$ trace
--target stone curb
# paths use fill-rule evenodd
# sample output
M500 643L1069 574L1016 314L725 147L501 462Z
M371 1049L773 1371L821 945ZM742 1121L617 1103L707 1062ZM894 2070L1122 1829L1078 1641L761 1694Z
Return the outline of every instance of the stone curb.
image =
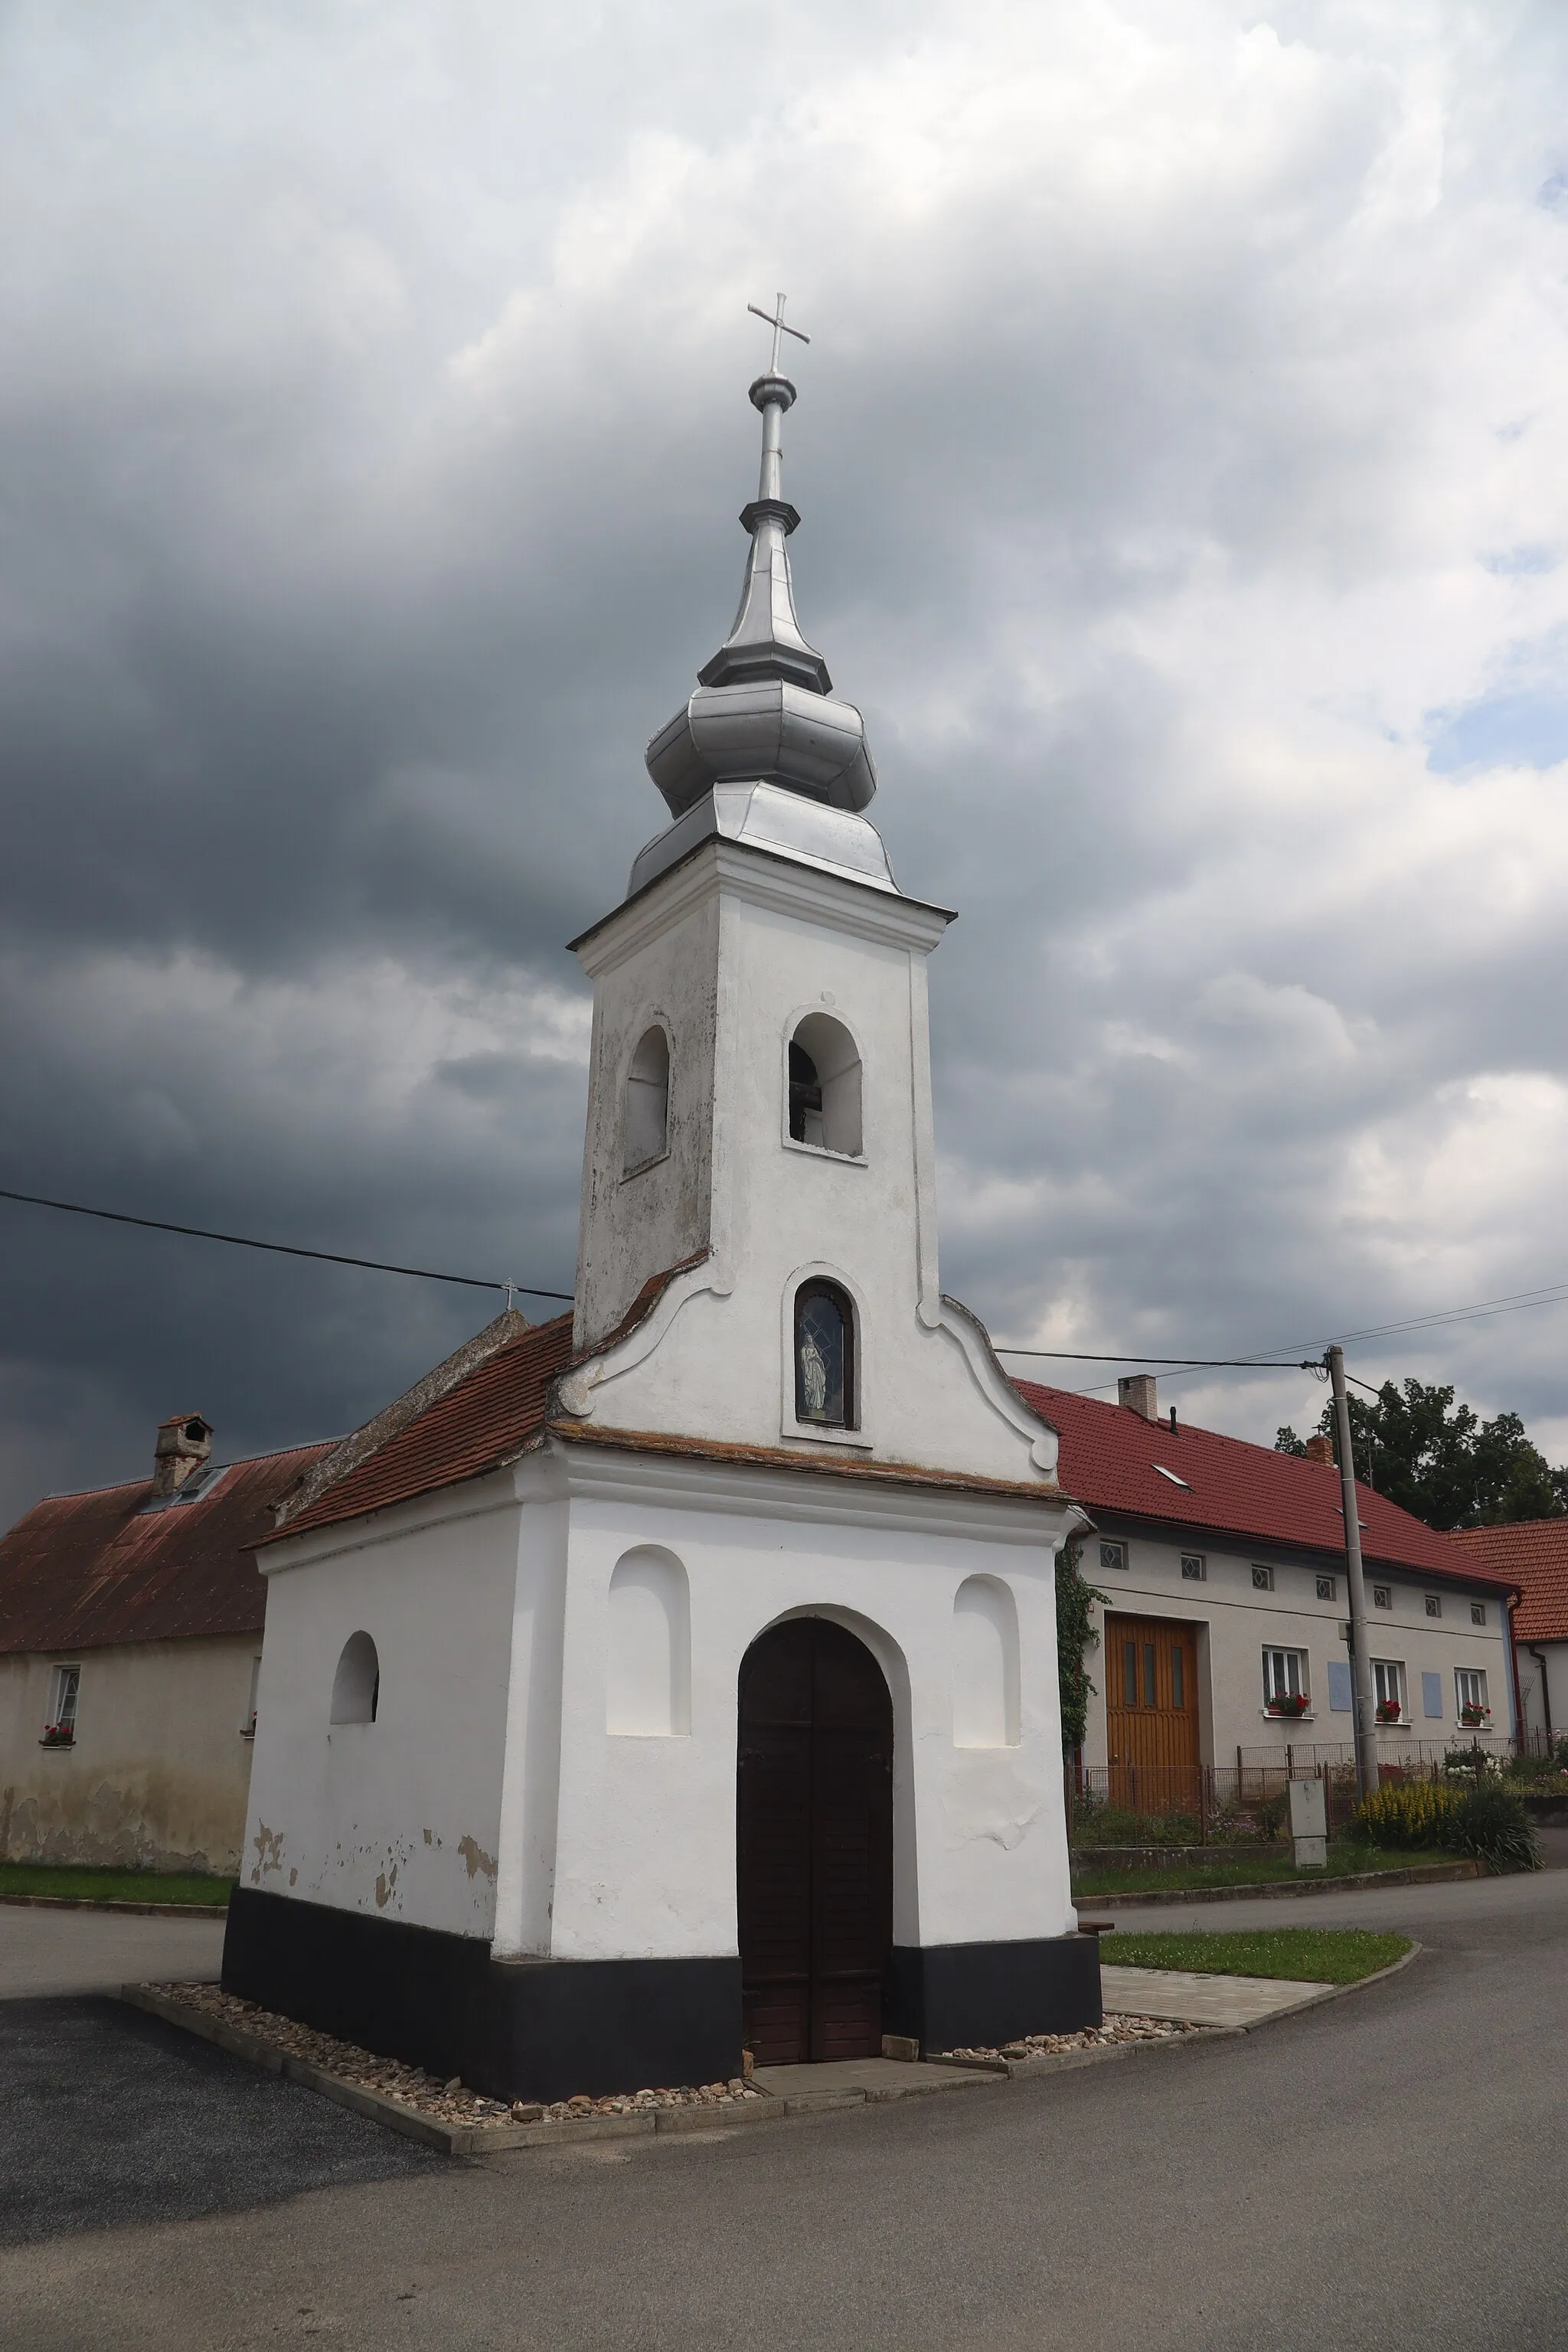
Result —
M531 2123L447 2124L406 2104L331 2074L252 2033L141 1986L124 1984L119 1991L123 2001L210 2042L262 2070L294 2083L446 2155L468 2158L529 2147L709 2128L728 2128L757 2122L782 2121L795 2103L756 2099L731 2108L700 2105L625 2116L592 2116L571 2121L545 2118Z
M1451 1863L1309 1880L1181 1889L1135 1890L1121 1894L1098 1894L1074 1898L1076 1905L1116 1909L1252 1899L1310 1896L1342 1892L1476 1879L1487 1874L1479 1860L1467 1859Z
M0 1905L37 1907L84 1909L130 1915L222 1920L226 1918L227 1906L89 1897L66 1897L8 1893L0 1893Z
M1243 2035L1381 1981L1406 1969L1425 1948L1414 1941L1410 1951L1387 1968L1347 1986L1325 1986L1267 2017L1231 2026L1201 2026L1172 2037L1014 2060L931 2059L921 2063L965 2071L972 2080L912 2082L905 2088L869 2091L851 2087L765 2097L730 2108L694 2105L647 2114L521 2124L447 2125L386 2095L343 2080L279 2050L260 2037L138 1985L122 1985L119 1996L124 2002L202 2038L266 2072L276 2074L445 2155L470 2158L532 2147L668 2134L722 2131L982 2086L989 2080L1035 2078L1146 2053L1183 2050Z

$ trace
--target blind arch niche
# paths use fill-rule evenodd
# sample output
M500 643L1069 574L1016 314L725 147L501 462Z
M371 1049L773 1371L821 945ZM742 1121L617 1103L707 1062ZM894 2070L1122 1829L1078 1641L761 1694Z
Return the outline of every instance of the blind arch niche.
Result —
M606 1730L610 1735L651 1738L682 1737L689 1733L690 1641L689 1584L684 1566L673 1555L656 1547L640 1547L624 1555L613 1570L609 1585L606 1672Z
M331 1724L374 1723L378 1712L380 1675L377 1647L369 1633L362 1630L352 1634L342 1649L335 1674L330 1716Z
M1016 1605L1011 1589L995 1578L974 1575L961 1584L953 1603L952 1650L953 1742L957 1748L991 1748L1016 1746L1019 1741L1019 1646Z

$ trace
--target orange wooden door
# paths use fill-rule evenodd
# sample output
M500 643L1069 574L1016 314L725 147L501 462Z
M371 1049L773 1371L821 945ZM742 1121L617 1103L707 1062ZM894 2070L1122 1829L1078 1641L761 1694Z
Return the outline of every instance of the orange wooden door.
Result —
M1200 1751L1196 1685L1196 1628L1192 1624L1108 1613L1103 1625L1110 1801L1113 1805L1147 1813L1194 1811L1197 1805Z

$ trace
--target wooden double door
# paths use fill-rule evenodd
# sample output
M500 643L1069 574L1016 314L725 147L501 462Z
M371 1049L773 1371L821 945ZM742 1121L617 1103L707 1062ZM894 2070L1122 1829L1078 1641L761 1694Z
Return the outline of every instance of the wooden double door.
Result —
M826 1620L805 1617L779 1625L752 1646L740 1669L737 1819L739 1928L745 2040L759 2063L804 2063L879 2055L892 1938L892 1708L887 1684L871 1652L845 1629Z
M1149 1813L1192 1811L1197 1806L1201 1759L1196 1683L1197 1628L1191 1623L1108 1613L1104 1621L1103 1654L1106 1689L1110 1801L1113 1805Z

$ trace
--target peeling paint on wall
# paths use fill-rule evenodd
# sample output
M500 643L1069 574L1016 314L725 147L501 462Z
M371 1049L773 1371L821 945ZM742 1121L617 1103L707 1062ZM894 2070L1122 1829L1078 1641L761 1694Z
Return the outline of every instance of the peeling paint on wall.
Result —
M498 1864L496 1858L484 1852L471 1835L465 1835L458 1843L458 1851L466 1862L470 1881L479 1872L491 1881L497 1876Z
M282 1870L283 1832L271 1830L267 1825L258 1823L254 1843L258 1859L250 1874L252 1885L259 1885L264 1874Z

